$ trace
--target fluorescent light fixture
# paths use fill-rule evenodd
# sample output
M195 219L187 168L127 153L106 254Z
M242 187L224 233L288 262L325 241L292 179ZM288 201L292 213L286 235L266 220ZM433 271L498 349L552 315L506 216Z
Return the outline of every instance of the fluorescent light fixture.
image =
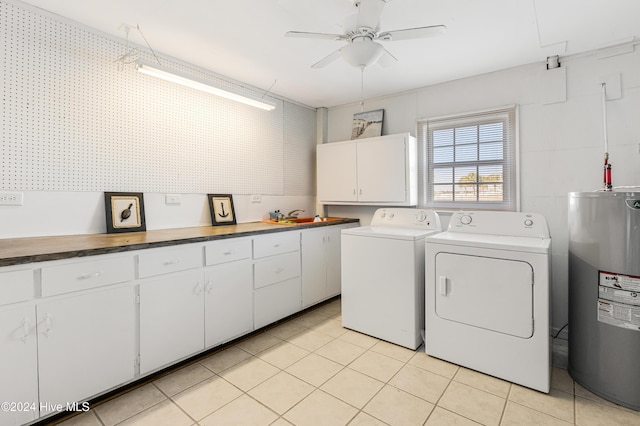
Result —
M137 63L137 70L142 73L148 75L185 86L242 103L265 110L270 111L276 109L274 104L264 100L258 100L220 89L209 84L191 77L183 76L173 70L169 70L157 65L152 65L144 63Z

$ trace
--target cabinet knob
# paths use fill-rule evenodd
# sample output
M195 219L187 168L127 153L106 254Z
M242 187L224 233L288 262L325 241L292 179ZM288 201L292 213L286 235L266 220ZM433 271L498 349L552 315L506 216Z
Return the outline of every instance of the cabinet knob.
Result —
M208 280L205 286L205 290L207 294L211 294L213 288L213 284L212 281Z
M52 319L51 315L49 312L45 313L43 321L40 323L42 324L44 329L41 334L45 336L45 337L49 337L50 334L52 330Z
M194 288L193 292L198 296L202 294L202 287L201 283L198 282L196 286Z
M22 342L26 344L29 336L30 334L30 325L29 318L25 317L23 320L22 326L23 330L23 337L21 338Z

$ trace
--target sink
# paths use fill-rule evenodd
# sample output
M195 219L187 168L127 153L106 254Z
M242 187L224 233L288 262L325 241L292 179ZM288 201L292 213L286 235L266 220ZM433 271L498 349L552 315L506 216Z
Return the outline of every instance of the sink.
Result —
M331 217L325 218L320 218L323 220L320 222L314 222L315 217L304 217L302 218L297 218L283 219L282 221L268 220L263 220L264 223L293 226L307 224L311 224L327 222L340 221L342 218L335 218Z

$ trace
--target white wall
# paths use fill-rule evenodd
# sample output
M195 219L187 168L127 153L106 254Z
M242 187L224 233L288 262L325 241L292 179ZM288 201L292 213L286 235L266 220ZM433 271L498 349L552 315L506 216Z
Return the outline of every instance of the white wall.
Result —
M511 104L519 104L520 172L521 211L542 213L547 219L552 237L552 312L554 329L559 329L567 322L568 248L567 206L569 192L601 189L604 145L600 78L620 74L622 85L621 99L607 101L609 149L613 171L613 186L640 185L640 47L634 46L625 54L607 57L612 51L603 50L561 59L562 70L547 71L543 62L424 88L366 102L365 110L385 109L383 134L389 134L409 131L415 135L417 119L474 111ZM360 110L358 104L330 108L328 114L328 142L350 139L352 115ZM328 211L331 216L359 217L363 225L368 223L376 207L329 206ZM566 81L557 75L566 73Z

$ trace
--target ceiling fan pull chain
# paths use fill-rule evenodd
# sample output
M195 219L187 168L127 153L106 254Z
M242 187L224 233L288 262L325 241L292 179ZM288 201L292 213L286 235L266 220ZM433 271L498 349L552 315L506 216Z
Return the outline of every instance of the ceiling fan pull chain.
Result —
M364 112L364 71L365 67L361 67L361 100L360 104L361 110L360 112Z

